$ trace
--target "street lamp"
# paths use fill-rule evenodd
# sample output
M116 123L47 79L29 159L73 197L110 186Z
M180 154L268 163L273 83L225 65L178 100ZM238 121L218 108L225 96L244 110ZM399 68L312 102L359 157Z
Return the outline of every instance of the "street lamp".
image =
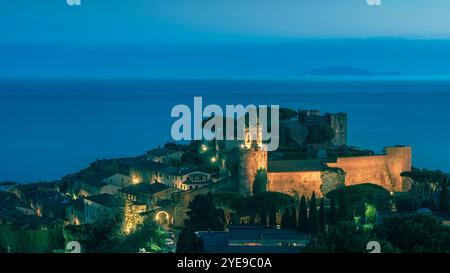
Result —
M207 148L205 144L202 144L201 146L201 150L204 152L208 151L207 150Z

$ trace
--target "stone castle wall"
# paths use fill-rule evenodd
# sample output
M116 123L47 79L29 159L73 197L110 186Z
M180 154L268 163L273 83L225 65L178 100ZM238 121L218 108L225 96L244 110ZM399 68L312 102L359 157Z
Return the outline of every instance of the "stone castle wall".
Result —
M317 197L323 196L322 195L320 186L322 181L321 176L321 171L311 171L309 172L284 172L276 173L272 172L268 173L269 187L268 186L269 191L280 192L299 197L303 195L310 197L314 191Z
M352 185L366 183L372 183L383 187L387 190L397 192L406 191L410 190L410 183L408 178L401 177L401 173L407 171L411 171L411 147L387 147L385 155L338 158L336 163L327 163L328 167L333 169L318 171L284 172L277 173L271 172L268 173L269 185L269 191L283 192L292 196L299 196L304 195L308 197L315 191L316 196L320 196L337 187L343 185Z
M219 192L237 192L237 180L234 176L225 180L216 182L210 185L193 190L185 191L178 191L172 194L171 197L175 206L171 208L164 208L169 210L169 214L173 215L173 223L174 227L181 227L184 225L184 221L187 217L187 213L189 210L189 202L193 200L197 196L201 195L205 195L209 193L213 194Z
M410 186L408 180L401 177L401 173L407 171L411 171L411 147L388 147L386 150L386 155L374 156L367 156L343 158L338 158L336 163L328 163L328 167L334 167L339 168L345 171L345 185L352 185L364 183L373 183L382 186L390 191L406 191L410 189Z

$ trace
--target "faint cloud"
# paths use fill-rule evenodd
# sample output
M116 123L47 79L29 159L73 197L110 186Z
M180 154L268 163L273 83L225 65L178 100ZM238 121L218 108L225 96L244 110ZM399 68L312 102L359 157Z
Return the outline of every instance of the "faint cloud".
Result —
M66 0L67 4L70 6L80 6L81 4L81 0Z
M382 5L381 0L367 0L367 4L371 6L378 6Z

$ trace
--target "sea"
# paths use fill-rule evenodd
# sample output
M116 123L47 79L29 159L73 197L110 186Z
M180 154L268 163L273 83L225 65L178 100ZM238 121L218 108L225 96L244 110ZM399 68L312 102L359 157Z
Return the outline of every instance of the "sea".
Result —
M361 78L305 77L300 79L242 80L216 79L212 80L42 80L0 79L0 181L14 181L22 183L38 181L51 181L84 168L97 159L137 156L150 149L171 141L171 126L176 119L171 117L171 110L175 105L184 104L193 107L194 96L201 96L204 104L217 104L222 106L233 104L278 105L295 109L314 109L323 112L348 112L348 144L381 152L385 146L400 145L411 145L413 153L413 165L420 168L439 169L450 173L450 79L420 78Z

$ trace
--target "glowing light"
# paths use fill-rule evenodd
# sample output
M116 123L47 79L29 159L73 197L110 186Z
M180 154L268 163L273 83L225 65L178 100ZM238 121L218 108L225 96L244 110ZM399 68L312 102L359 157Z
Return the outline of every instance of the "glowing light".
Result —
M124 216L122 227L122 232L127 235L135 231L137 227L138 226L143 223L143 218L139 213L132 203L127 201L125 204Z
M211 160L212 163L215 163L217 161L216 157L212 157Z
M135 184L140 183L140 179L137 175L133 175L132 178L132 183Z
M204 152L208 151L207 150L207 148L205 144L202 144L201 146L201 150Z
M159 211L155 216L155 220L160 223L164 223L162 222L166 221L170 222L170 215L165 211Z

